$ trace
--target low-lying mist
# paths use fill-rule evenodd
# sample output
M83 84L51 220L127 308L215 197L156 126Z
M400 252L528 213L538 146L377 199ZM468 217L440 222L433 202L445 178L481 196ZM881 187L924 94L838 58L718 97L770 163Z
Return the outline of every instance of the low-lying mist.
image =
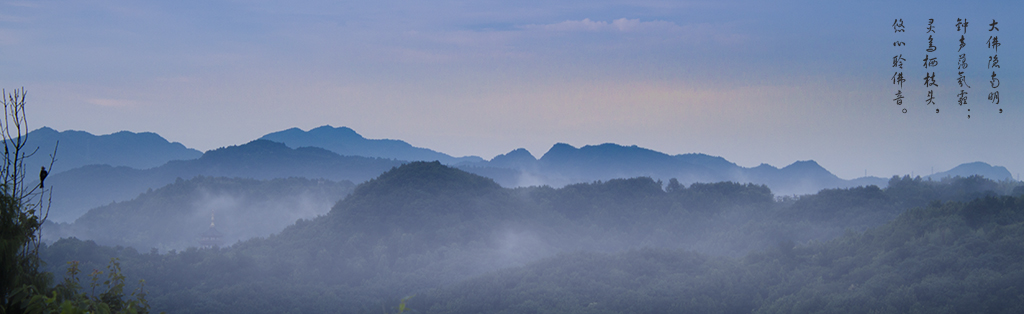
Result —
M352 312L376 312L408 295L424 294L419 310L431 312L535 312L545 304L529 303L536 299L583 312L659 312L629 308L643 300L662 300L666 309L680 307L670 301L684 291L698 295L711 312L750 312L768 297L780 298L809 283L789 271L803 267L822 273L808 278L838 277L830 267L844 267L843 273L870 262L905 258L900 251L882 251L883 257L849 255L876 250L838 247L880 242L891 246L909 243L901 238L889 241L894 219L905 224L926 214L902 215L914 207L936 208L947 200L951 209L936 209L933 215L958 214L963 202L1022 189L1017 186L972 177L936 182L907 177L891 179L886 189L875 186L824 190L812 195L777 198L766 186L728 182L681 184L678 180L658 181L648 178L619 179L552 187L503 188L492 180L435 163L409 163L353 188L314 180L236 182L232 179L204 178L179 183L145 194L130 203L113 204L75 221L75 227L105 224L121 237L106 233L108 242L195 243L198 234L209 228L209 214L216 213L216 226L226 240L256 237L215 249L189 249L160 254L140 254L131 250L106 250L124 261L131 274L147 280L155 308L172 312L329 312L341 309ZM952 235L976 235L971 226L961 226L937 233L926 228L919 231L925 239L945 246ZM1000 228L980 217L985 211L968 206L962 211L994 233L986 238L999 240ZM169 232L158 225L196 226L181 236L151 237ZM69 251L95 244L67 240L53 244L52 249ZM347 191L353 192L324 212L318 206ZM591 299L601 294L630 296L617 302ZM851 279L835 285L843 289L866 282ZM258 231L291 224L279 232ZM864 238L860 233L889 226ZM699 307L683 307L685 312L702 312ZM144 231L120 226L150 226ZM794 288L779 278L793 278ZM605 306L618 306L617 310L601 310Z
M144 193L130 201L115 203L93 209L71 224L47 224L43 229L43 240L52 241L62 237L74 237L95 241L99 244L129 246L144 251L154 248L161 252L169 250L180 250L200 245L199 237L213 225L222 236L219 245L224 246L255 237L265 237L277 232L300 219L310 219L327 213L333 204L351 192L353 185L349 182L337 182L326 180L313 180L296 178L265 180L230 178L197 177L190 180L181 180L162 188Z

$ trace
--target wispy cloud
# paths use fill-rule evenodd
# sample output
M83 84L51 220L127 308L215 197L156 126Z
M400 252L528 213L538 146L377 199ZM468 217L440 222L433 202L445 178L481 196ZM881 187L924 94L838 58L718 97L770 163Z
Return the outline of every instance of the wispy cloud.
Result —
M621 34L634 36L657 37L659 43L675 40L681 40L694 44L699 43L714 42L720 44L733 45L749 40L749 36L737 31L737 27L734 23L718 24L701 23L680 25L674 22L659 20L644 21L639 19L633 19L621 18L609 21L597 21L588 18L581 20L572 20L549 24L532 24L519 27L519 29L528 32L538 32L571 36L575 34L590 33Z
M578 32L582 31L595 32L607 32L611 31L622 32L637 32L648 31L671 30L682 30L680 26L672 22L664 21L642 21L638 19L630 19L622 18L608 22L604 21L594 21L588 18L576 21L574 20L551 24L536 24L526 25L521 28L531 30L543 30L565 32Z

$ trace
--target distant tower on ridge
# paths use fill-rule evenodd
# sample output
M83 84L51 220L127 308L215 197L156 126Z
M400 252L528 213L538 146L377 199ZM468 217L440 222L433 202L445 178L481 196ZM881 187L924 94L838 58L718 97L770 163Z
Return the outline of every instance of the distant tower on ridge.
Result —
M223 234L221 233L215 228L214 215L215 214L211 213L211 223L209 229L203 233L200 237L199 242L201 246L207 248L218 247L223 244Z

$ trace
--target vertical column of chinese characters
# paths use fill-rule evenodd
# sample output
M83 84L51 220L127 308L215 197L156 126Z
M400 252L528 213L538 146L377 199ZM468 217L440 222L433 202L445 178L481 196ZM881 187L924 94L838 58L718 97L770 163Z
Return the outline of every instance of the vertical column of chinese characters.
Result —
M967 100L968 92L963 88L970 88L966 81L966 77L963 70L967 68L966 54L962 52L959 56L958 69L958 76L957 81L961 89L957 95L958 99L957 103L961 106L967 104ZM965 37L968 25L967 19L962 19L958 18L955 25L958 32L962 32L958 52L959 54L966 45L966 41ZM970 119L970 113L966 116ZM969 107L966 111L970 112Z
M986 45L991 49L993 54L989 56L988 69L992 70L990 85L993 91L989 93L988 98L992 103L998 105L999 103L999 91L996 89L1000 86L1000 82L994 69L999 69L998 48L1001 44L999 43L997 35L990 35ZM989 30L990 34L996 34L998 33L991 33L1000 31L997 26L998 22L993 19ZM998 113L1002 113L1002 109L1000 108Z
M926 29L926 34L929 34L928 41L928 47L925 52L932 53L938 50L934 43L934 39L933 35L935 32L934 19L929 19L927 28ZM935 76L934 71L930 74L926 71L925 82L925 86L929 88L937 85L935 81ZM927 53L924 60L924 66L927 71L928 67L933 67L938 65L937 58L930 58ZM934 89L928 89L927 96L925 101L926 105L935 105ZM938 113L939 109L936 109L936 113Z
M935 73L933 68L938 66L938 60L932 53L936 52L937 48L934 44L934 38L932 34L934 33L934 19L929 19L928 26L926 30L926 34L929 34L927 52L923 60L923 65L925 69L924 85L928 90L926 100L925 99L926 105L935 105L934 89L931 88L938 86ZM929 68L933 70L932 72L928 72ZM936 111L938 114L938 109Z
M965 75L965 71L968 66L966 53L961 50L966 46L966 41L965 36L967 28L967 20L963 18L963 23L958 18L957 25L957 30L960 31L962 26L962 33L959 41L959 45L957 53L959 54L958 65L958 74L957 83L961 89L958 95L958 103L960 106L967 104L967 97L968 93L964 88L970 89L970 85L967 83L967 79Z
M892 80L893 84L899 86L894 98L893 101L895 101L897 106L902 106L904 97L902 91L902 85L905 81L902 70L903 68L903 61L906 61L900 53L893 57L892 68L899 68L893 73ZM892 25L895 34L905 33L904 23L902 19L895 19ZM905 42L899 40L898 36L896 41L894 41L893 46L898 48L906 45ZM907 114L907 109L903 107L902 112Z

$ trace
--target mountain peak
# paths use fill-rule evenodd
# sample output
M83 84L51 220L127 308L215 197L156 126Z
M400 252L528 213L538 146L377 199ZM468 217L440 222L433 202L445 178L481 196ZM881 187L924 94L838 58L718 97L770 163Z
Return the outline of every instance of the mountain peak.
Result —
M571 159L579 153L579 149L571 145L564 143L556 143L538 160L545 163L560 162L567 161Z
M523 160L532 161L538 160L527 150L523 148L519 148L504 154L495 156L491 161L493 163L504 163L510 161L525 161Z
M649 156L647 157L656 156L659 158L671 157L669 155L653 150L635 145L628 146L611 143L604 143L604 144L593 146L590 145L580 148L581 151L594 151L599 153L621 155L632 155Z
M59 140L60 145L57 155L58 162L54 163L51 174L87 165L104 164L115 166L125 166L138 169L145 169L162 165L171 160L185 160L198 158L203 152L188 148L180 143L168 141L156 133L123 131L104 135L96 135L83 131L70 130L58 131L49 127L43 127L27 133L28 147L32 149L39 148L39 153L26 162L36 169L41 165L49 165L49 154Z
M334 137L347 139L352 140L366 140L363 136L359 134L354 130L350 128L344 126L340 127L333 127L330 125L325 125L310 130L306 133L317 136L330 136Z
M832 178L839 179L836 176L813 160L806 160L804 161L797 161L781 169L784 171L789 171L796 175L813 176L821 176L818 178Z
M957 176L964 177L968 177L972 175L981 175L986 178L997 181L1000 180L1013 179L1012 175L1005 167L999 166L991 166L990 164L983 162L978 161L961 164L947 171L934 174L928 177L939 179L946 177L953 177Z
M261 139L284 143L289 147L295 148L302 147L319 147L341 155L391 159L405 161L432 161L437 160L447 164L454 164L465 161L474 162L482 161L482 159L474 156L457 158L425 148L414 147L410 144L400 140L384 139L367 139L350 128L346 127L333 127L329 125L325 125L306 131L294 128L265 135Z
M473 208L480 206L474 201L467 202L463 200L474 200L486 195L503 189L491 179L446 166L437 161L433 162L411 162L392 169L371 180L358 185L352 194L337 204L331 211L331 215L342 217L342 221L375 221L392 226L399 226L404 229L425 227L424 222L440 214L473 215ZM410 197L418 197L416 202L409 202Z
M263 139L257 139L241 145L236 145L224 147L208 151L199 159L206 160L224 158L227 156L236 156L270 154L292 151L293 150L282 143Z
M532 168L536 166L537 160L529 151L523 148L519 148L505 154L496 156L488 163L491 166L515 169Z
M550 153L553 151L573 151L577 150L577 148L569 144L560 142L555 144L549 149L548 153Z
M60 132L56 130L49 127L44 126L34 131L31 132L33 133L37 133L41 135L43 134L48 135L54 135L60 133Z
M816 161L812 160L806 160L804 161L796 161L788 166L784 167L786 168L793 167L794 169L807 168L822 168Z
M617 165L621 166L634 167L639 166L635 163L666 163L671 161L672 157L666 154L635 145L627 146L611 143L606 143L598 145L590 145L584 146L578 149L570 145L562 143L557 143L539 160L545 163L552 165L566 163L570 163L577 164L581 162L602 164L602 166L608 166Z
M500 189L501 187L491 179L446 166L437 161L429 162L418 161L404 164L394 168L367 182L360 186L363 192L368 189L395 188L409 188L434 193L458 191L471 191L485 189Z

